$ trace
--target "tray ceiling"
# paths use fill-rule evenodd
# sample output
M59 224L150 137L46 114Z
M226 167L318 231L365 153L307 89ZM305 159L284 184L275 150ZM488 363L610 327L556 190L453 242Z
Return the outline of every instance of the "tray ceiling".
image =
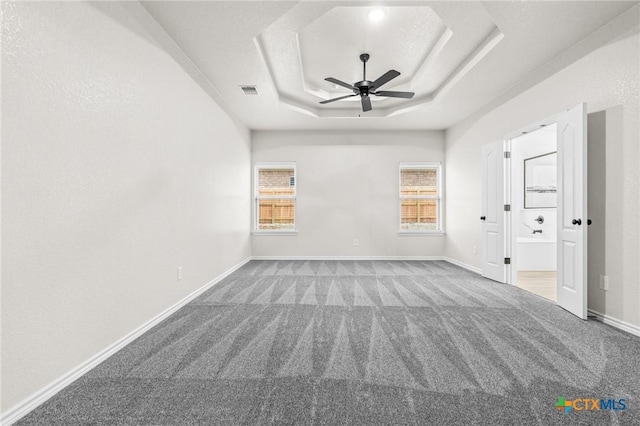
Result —
M615 18L632 26L633 20L618 18L625 12L637 14L637 2L379 2L373 6L367 2L293 2L153 1L142 4L191 60L220 95L227 108L251 129L439 129L446 128L467 117L506 92L531 83L532 74L545 66L549 68L583 40L592 38L593 48L623 31ZM396 69L402 74L384 86L383 90L413 91L417 95L412 100L372 97L373 111L362 113L358 97L323 105L319 101L349 94L349 90L324 81L327 76L351 83L362 80L361 52L372 55L367 65L367 79L374 80L389 69ZM259 96L246 96L239 88L244 85L257 85ZM373 8L385 14L378 22L368 18ZM589 37L595 32L604 33L599 37Z

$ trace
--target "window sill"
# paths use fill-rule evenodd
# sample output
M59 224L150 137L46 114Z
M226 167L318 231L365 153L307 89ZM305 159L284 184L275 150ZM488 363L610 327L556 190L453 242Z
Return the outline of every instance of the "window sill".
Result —
M419 236L444 236L446 232L440 231L398 231L398 235L401 236L406 236L410 237L414 236L418 237Z
M298 232L297 230L286 230L282 231L272 230L254 230L253 232L252 230L252 235L265 236L295 236L299 233Z

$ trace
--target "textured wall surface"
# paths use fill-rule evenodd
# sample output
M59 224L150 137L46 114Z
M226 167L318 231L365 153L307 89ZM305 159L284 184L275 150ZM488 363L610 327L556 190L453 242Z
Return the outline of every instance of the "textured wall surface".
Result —
M250 256L250 134L225 114L166 52L161 29L138 3L3 2L2 62L2 412L80 364L213 279ZM184 279L177 282L177 266L183 266Z
M583 102L587 103L589 112L606 110L606 222L591 226L605 226L605 238L598 243L605 246L606 258L606 274L610 276L611 290L589 295L589 308L635 325L640 325L640 269L638 263L640 256L640 225L638 219L640 208L640 148L638 142L640 138L639 110L640 74L639 58L640 42L637 32L592 52L523 93L474 121L460 123L447 131L446 152L447 174L446 188L447 198L447 256L480 268L481 254L473 255L472 245L481 246L481 224L478 219L481 213L481 185L480 148L484 144L503 139L507 135Z
M272 162L295 161L297 169L297 236L257 235L252 236L253 256L443 256L445 235L415 236L399 235L399 162L441 162L444 158L444 132L437 132L297 132L258 131L252 133L252 158L254 162ZM358 246L354 248L353 239L358 239Z

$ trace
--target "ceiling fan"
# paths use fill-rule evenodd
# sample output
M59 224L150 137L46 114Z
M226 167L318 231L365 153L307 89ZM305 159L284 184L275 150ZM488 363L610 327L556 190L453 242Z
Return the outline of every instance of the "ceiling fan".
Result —
M332 99L321 101L320 104L324 104L359 95L361 97L362 109L364 112L372 110L370 95L410 99L414 96L414 92L390 91L375 91L384 85L401 74L395 70L390 70L373 82L366 79L366 64L370 57L367 53L360 54L360 59L363 63L363 80L355 83L352 85L331 77L325 79L325 80L352 90L355 93Z

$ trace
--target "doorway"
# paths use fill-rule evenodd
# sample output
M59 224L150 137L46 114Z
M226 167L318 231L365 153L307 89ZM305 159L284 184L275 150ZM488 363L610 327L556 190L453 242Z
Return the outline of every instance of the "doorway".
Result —
M511 245L511 282L518 287L557 303L557 125L551 123L541 125L536 129L511 139L510 185L511 215L510 225Z
M540 181L532 177L530 186L528 181L516 189L511 178L511 144L515 139L555 124L556 144L557 195L555 220L556 224L556 256L556 304L582 319L587 319L587 226L590 222L587 213L587 123L586 104L582 103L560 113L552 119L513 135L503 143L499 141L485 145L481 148L482 162L482 212L480 218L482 222L482 276L501 282L514 283L518 269L512 267L511 258L516 256L526 261L532 256L512 254L517 248L517 236L512 223L532 226L520 220L513 220L511 206L512 192L517 195L521 191L524 211L525 195L530 198L536 208L544 205L553 192L550 178L544 176L544 169L549 167L548 161L555 157L551 151L537 157L530 157L532 170L539 166ZM532 218L525 216L524 221L535 220L538 225L543 225L545 220L543 213ZM531 236L545 237L554 233L550 229L546 235L532 227ZM523 159L521 175L526 178L525 164ZM533 191L525 191L527 185L531 187ZM540 189L550 186L545 192ZM504 264L500 261L504 255ZM553 220L553 213L548 219Z

